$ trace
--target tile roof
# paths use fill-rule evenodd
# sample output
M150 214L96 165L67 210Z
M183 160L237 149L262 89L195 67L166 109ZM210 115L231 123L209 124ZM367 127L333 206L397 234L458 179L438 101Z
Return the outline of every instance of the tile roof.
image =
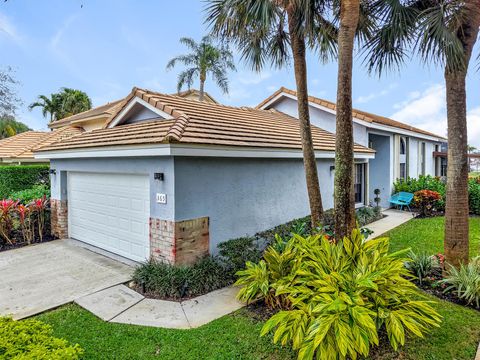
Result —
M172 95L176 95L182 97L198 100L199 94L199 90L195 89L191 89L187 90L172 94ZM205 92L204 93L204 100L206 100L210 102L218 104L218 100L217 102L209 93Z
M49 124L49 128L59 128L67 125L71 125L79 122L86 121L103 117L108 118L114 114L115 114L117 109L123 104L124 99L120 99L91 109L84 112L67 117L53 122Z
M135 96L142 99L158 109L171 115L174 119L170 120L159 119L107 128L108 124L115 120L115 114L103 129L93 130L41 148L40 151L48 151L121 145L171 143L216 145L284 149L301 149L301 143L298 120L278 111L234 107L193 100L172 95L168 95L135 88L118 110L117 115ZM331 133L316 127L312 126L313 141L315 149L321 151L335 151L335 136ZM362 153L374 153L374 150L355 144L355 151Z
M27 131L5 139L0 140L0 158L9 161L23 161L34 160L33 152L38 148L52 144L63 140L67 138L81 133L82 129L68 126L63 128L49 132L33 131Z
M432 133L409 125L392 119L355 109L353 109L352 114L354 118L365 121L371 123L375 123L388 126L399 128L401 129L419 133L425 135L434 137L444 140L446 138ZM256 108L261 108L280 94L285 93L296 97L296 91L282 87L260 103ZM330 101L311 96L309 96L309 101L316 104L327 108L336 111L336 104Z

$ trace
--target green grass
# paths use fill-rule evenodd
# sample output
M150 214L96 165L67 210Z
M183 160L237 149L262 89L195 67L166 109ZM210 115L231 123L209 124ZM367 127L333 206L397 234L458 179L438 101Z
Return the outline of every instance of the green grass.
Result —
M223 359L279 359L292 360L296 358L292 351L272 345L271 337L260 338L259 333L263 323L253 319L245 309L217 320L200 328L192 330L174 330L110 323L104 322L85 310L75 305L68 305L56 310L40 315L38 319L52 325L55 336L64 338L73 343L78 343L85 351L84 359ZM480 312L438 300L434 306L444 318L442 326L434 331L423 339L412 339L398 352L388 349L380 355L375 355L372 359L397 359L428 360L473 359L480 337Z
M78 343L85 351L84 359L146 359L240 359L293 359L293 353L288 350L273 345L269 337L260 338L259 335L262 324L247 316L241 311L229 316L224 317L197 329L189 330L176 330L110 323L104 322L85 310L75 305L68 305L38 316L38 319L52 325L55 336L67 339L73 343Z
M384 234L384 236L390 237L390 242L391 250L395 251L410 247L414 252L424 251L430 254L444 253L443 243L444 239L444 217L433 217L435 218L417 219L413 219ZM470 256L473 257L480 254L480 217L470 217Z

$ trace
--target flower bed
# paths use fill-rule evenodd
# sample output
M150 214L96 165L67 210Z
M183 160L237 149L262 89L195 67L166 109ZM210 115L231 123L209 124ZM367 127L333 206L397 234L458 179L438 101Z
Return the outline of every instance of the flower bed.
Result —
M8 250L32 244L53 240L55 238L50 235L50 215L49 202L48 197L44 196L27 203L17 200L5 199L0 202L0 251Z

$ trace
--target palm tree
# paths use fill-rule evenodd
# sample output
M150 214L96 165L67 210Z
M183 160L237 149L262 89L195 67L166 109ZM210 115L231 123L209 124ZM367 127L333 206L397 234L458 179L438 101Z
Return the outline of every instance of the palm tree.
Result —
M29 105L29 110L33 110L34 108L39 107L42 109L42 115L45 117L50 116L50 122L64 118L91 109L92 105L91 100L85 92L79 90L68 88L61 88L59 92L51 94L50 97L43 95L39 95L37 101Z
M199 97L200 102L204 100L204 87L208 75L210 75L220 89L227 94L229 90L227 72L229 70L236 70L233 60L233 56L227 47L214 45L210 36L204 36L199 44L192 39L184 37L180 39L180 42L188 47L191 51L190 53L178 56L170 60L167 65L167 69L171 69L179 62L188 67L178 75L177 89L178 93L186 84L189 90L193 84L194 79L198 77L200 82Z
M334 187L335 233L337 239L341 239L351 233L356 225L354 191L353 175L354 163L354 146L352 112L352 70L354 41L360 17L360 0L340 0L340 23L338 37L338 69L337 92L336 127L335 177Z
M56 94L51 94L50 97L43 95L39 95L36 101L29 105L29 109L30 111L37 107L41 108L42 114L46 119L49 114L50 119L50 123L60 118L59 116L61 112L62 107L61 98Z
M209 0L207 21L213 26L213 34L227 40L232 40L242 52L242 58L252 65L254 70L260 71L268 60L273 66L280 67L286 65L291 55L293 61L297 92L298 113L299 119L306 181L313 226L318 226L321 220L323 209L310 124L307 79L306 50L307 45L317 44L322 57L328 57L335 53L335 42L336 30L334 26L322 16L321 1L288 0L280 1L270 0Z
M466 76L472 52L476 42L480 25L480 0L447 1L441 0L421 0L403 3L399 0L394 0L376 9L385 24L370 43L369 68L380 72L385 68L401 64L408 48L414 46L425 61L443 64L446 87L447 118L448 126L448 158L444 247L446 260L455 266L468 261L469 255L469 230L467 124L466 113Z
M69 116L86 111L92 108L92 104L91 100L88 95L84 92L79 90L68 88L62 88L60 95L62 99L62 117L66 117Z

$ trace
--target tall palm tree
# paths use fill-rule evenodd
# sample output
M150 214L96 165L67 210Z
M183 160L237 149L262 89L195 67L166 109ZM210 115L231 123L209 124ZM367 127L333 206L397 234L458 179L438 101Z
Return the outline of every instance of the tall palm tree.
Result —
M394 0L376 8L384 24L370 43L369 68L380 72L385 68L401 64L409 47L414 47L425 61L443 65L446 88L447 119L448 127L448 157L444 247L446 260L455 266L468 261L469 251L468 165L466 103L466 77L473 49L477 40L480 24L480 0L419 0L414 2Z
M61 112L62 107L61 98L56 94L51 94L50 97L43 95L39 95L36 101L29 105L29 109L30 111L37 107L41 108L42 114L46 119L48 115L50 119L49 121L52 122L58 119Z
M212 41L211 37L205 35L199 44L193 39L184 37L180 39L180 42L188 47L191 51L190 53L178 56L170 60L167 65L167 69L171 69L179 62L188 67L178 75L177 89L178 93L185 85L190 89L194 81L198 76L200 82L199 97L200 102L204 100L204 86L209 74L223 92L228 94L228 79L227 74L228 70L236 70L233 60L233 56L228 47L222 46L216 46Z
M42 115L46 118L49 114L50 122L64 118L91 109L92 105L91 100L85 92L79 90L68 88L61 88L59 92L51 94L50 97L43 95L39 95L37 101L29 105L29 110L32 110L37 107L42 108Z
M356 225L354 191L353 175L354 163L354 149L352 107L352 73L354 42L360 17L360 0L340 0L340 23L338 37L338 68L337 91L336 128L335 176L334 188L335 234L337 239L341 239L351 233Z
M335 53L335 43L336 29L329 21L322 16L323 5L321 1L289 0L209 0L207 20L213 27L213 33L221 38L233 41L242 52L242 58L251 64L254 70L260 71L267 61L278 67L285 66L291 56L293 60L296 84L299 121L307 188L311 213L312 225L317 226L321 220L323 209L310 124L307 79L306 51L307 45L317 44L322 56L327 57Z

